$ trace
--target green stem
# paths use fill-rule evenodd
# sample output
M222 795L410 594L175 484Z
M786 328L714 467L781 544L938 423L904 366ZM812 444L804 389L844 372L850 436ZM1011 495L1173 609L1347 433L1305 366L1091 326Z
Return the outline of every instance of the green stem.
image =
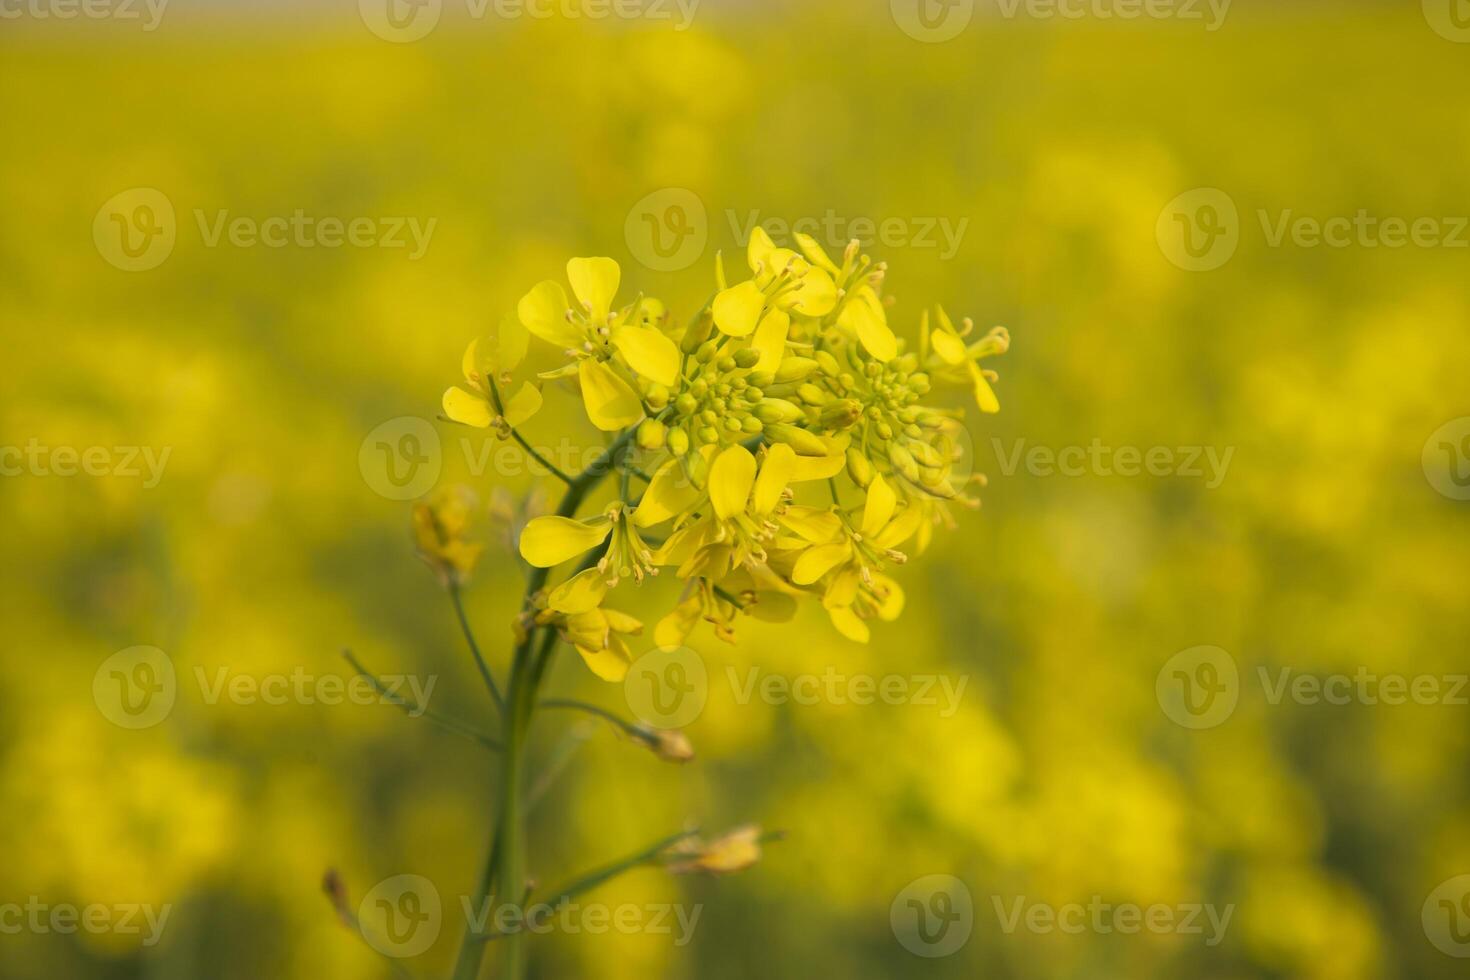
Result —
M421 716L449 731L476 741L488 748L498 751L501 747L497 741L472 727L417 703L388 689L377 676L366 670L350 650L343 650L343 656L360 676L364 677L384 700L400 708L411 717Z
M475 639L464 609L461 595L458 584L450 584L449 591L462 631L480 673L498 710L504 712L504 702L491 670L483 657Z
M553 475L569 486L573 483L574 479L548 460L525 439L514 426L510 426L507 421L506 426L512 436L530 456L544 467ZM504 414L503 406L497 383L493 374L487 374L493 403L497 413L503 418Z
M486 861L471 908L481 909L497 893L501 901L521 903L525 887L524 826L521 797L526 737L535 707L537 689L558 638L555 630L528 625L515 650L502 719L504 732L498 813ZM628 428L581 473L570 480L556 515L574 517L584 499L610 472L634 435ZM477 980L486 946L467 930L457 958L452 980ZM521 931L506 937L502 980L521 980L525 970ZM528 576L520 614L524 617L533 611L537 594L545 588L550 569L534 567ZM539 652L533 653L538 633L544 631Z

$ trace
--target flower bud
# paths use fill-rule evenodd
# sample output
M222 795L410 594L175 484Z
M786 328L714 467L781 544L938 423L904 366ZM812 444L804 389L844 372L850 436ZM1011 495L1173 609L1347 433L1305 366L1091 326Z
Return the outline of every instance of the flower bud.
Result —
M869 486L874 475L874 470L871 463L863 453L855 447L850 447L846 454L848 475L856 485L865 489Z
M832 402L823 409L819 416L821 427L828 429L845 429L855 424L862 415L862 405L853 399L841 399Z
M786 400L773 398L764 398L753 409L754 416L764 423L768 424L798 421L804 417L802 410L796 405Z
M669 401L670 393L668 387L654 382L648 389L645 398L648 405L656 411L661 410L666 407Z
M760 360L761 356L760 352L750 348L745 348L736 352L734 359L736 366L742 369L748 369L754 367Z
M841 372L840 367L835 357L830 353L826 351L819 351L815 353L814 357L823 373L829 377L837 377Z
M637 445L642 449L651 451L660 449L666 444L667 428L663 423L654 419L645 419L638 428L636 437Z
M690 416L697 410L699 402L695 396L686 391L680 394L675 400L675 408L678 414L684 416Z
M674 429L668 434L667 441L668 448L677 456L683 456L688 452L690 444L689 437L686 431L682 429Z
M760 434L764 428L763 423L756 417L752 415L746 417L743 421L741 428L745 433L753 435Z
M786 423L766 425L765 433L770 439L790 445L800 456L828 456L828 448L821 438L808 431Z
M776 382L774 373L766 371L753 371L746 377L750 385L759 388L764 388Z
M818 366L817 362L810 358L789 356L783 358L775 376L776 382L792 382L802 380L811 374Z
M717 344L712 340L708 340L699 346L695 353L696 360L702 364L708 363L716 356L717 350Z
M797 390L798 396L808 405L818 407L825 405L831 400L831 396L821 388L814 384L808 382L800 385Z
M914 458L907 449L895 442L889 444L887 456L890 462L903 476L912 482L918 483L920 479L919 468Z
M639 726L637 736L653 753L663 760L682 764L694 760L695 754L689 739L679 730L659 730L644 726Z
M907 447L915 459L924 466L934 468L942 467L946 461L943 456L934 446L922 441L915 440L908 443Z

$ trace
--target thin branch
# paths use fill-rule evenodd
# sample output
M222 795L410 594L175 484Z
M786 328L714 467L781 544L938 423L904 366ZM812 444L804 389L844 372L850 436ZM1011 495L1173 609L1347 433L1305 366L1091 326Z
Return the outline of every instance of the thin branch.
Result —
M532 458L543 466L556 477L569 486L573 483L573 478L548 460L525 439L516 428L507 422L506 427L512 436ZM503 420L504 416L503 405L497 383L492 373L487 373L486 377L489 382L492 399L497 412Z
M457 584L451 584L448 591L450 595L464 636L479 671L498 710L504 712L504 702L491 670L480 651L464 609L461 594Z
M400 708L411 717L420 716L455 734L472 739L497 752L501 747L499 742L463 723L418 704L388 689L376 676L364 668L351 650L343 650L342 655L359 675L367 679L377 693L385 700Z

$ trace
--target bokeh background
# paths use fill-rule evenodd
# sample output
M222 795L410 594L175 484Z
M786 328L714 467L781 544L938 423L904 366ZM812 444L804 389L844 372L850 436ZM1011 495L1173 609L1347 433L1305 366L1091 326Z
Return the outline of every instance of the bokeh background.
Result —
M318 882L338 867L354 900L390 875L429 877L449 908L440 939L407 966L421 977L447 974L493 812L491 760L477 747L383 705L208 703L195 676L348 675L338 651L350 645L376 671L438 677L434 708L487 725L485 702L443 592L412 552L408 503L384 498L358 462L361 443L384 420L434 416L465 345L572 255L610 254L624 265L624 296L643 288L686 316L708 295L715 250L734 250L750 215L906 221L907 239L869 249L890 263L891 318L911 337L928 302L1013 332L998 388L1004 411L971 426L986 503L901 572L909 609L864 647L839 638L815 609L785 627L747 623L735 647L696 635L711 674L706 710L688 729L701 759L676 768L574 715L541 722L536 751L566 763L532 814L532 872L548 883L694 822L713 830L751 820L787 833L750 872L717 881L638 871L595 894L600 902L703 906L692 943L652 934L554 935L531 941L535 977L1461 977L1420 916L1432 890L1470 869L1470 707L1272 702L1257 673L1455 675L1470 669L1470 512L1420 458L1433 432L1469 414L1466 248L1272 245L1257 215L1448 217L1470 213L1470 119L1464 112L1470 50L1417 4L1235 3L1218 30L1176 19L1006 17L987 5L943 44L905 31L887 0L703 1L687 31L665 21L469 17L451 1L429 35L407 44L377 36L353 2L267 6L174 0L151 32L136 21L39 18L30 7L0 25L0 318L4 339L0 444L169 449L163 479L22 474L0 479L5 681L0 687L0 903L169 905L163 937L11 928L0 934L0 977L376 978L391 968L336 921ZM300 210L315 217L407 216L436 221L428 249L208 246L194 212L263 219ZM966 677L958 706L738 703L729 672ZM1224 479L1005 471L996 448L1089 446L1233 450ZM1085 904L1231 907L1225 935L1005 930L996 906ZM137 731L115 725L92 694L106 658L141 643L165 650L178 672L178 699L163 722ZM972 933L952 956L919 958L895 938L889 907L908 884L932 873L957 876L973 897ZM1155 689L1171 656L1202 644L1225 649L1239 667L1238 706L1213 728L1176 725ZM154 269L120 270L92 234L105 202L140 186L162 192L177 212L175 248ZM1180 269L1158 219L1178 194L1220 188L1239 209L1237 251L1210 272ZM687 270L649 269L635 205L667 187L689 190L705 209L704 244ZM493 542L466 600L483 645L503 671L522 572ZM457 430L434 421L443 439L441 485L505 486L517 501L538 482L518 472L470 474ZM551 388L533 437L598 445L572 397ZM563 655L552 688L624 710L621 694ZM653 621L675 591L657 581L631 610ZM923 244L928 221L965 226L956 249Z

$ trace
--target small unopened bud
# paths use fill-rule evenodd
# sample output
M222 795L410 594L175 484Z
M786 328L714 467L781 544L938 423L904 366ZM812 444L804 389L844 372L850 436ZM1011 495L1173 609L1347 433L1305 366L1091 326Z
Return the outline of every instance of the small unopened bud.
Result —
M717 350L717 346L715 342L711 340L701 344L695 353L696 360L703 364L709 362L716 356Z
M824 374L830 377L837 377L841 370L835 357L830 353L826 351L819 351L815 353L814 357Z
M742 421L741 428L745 433L753 435L762 433L764 427L762 422L754 416L748 416Z
M670 396L669 388L661 384L655 383L649 387L645 399L648 405L655 410L661 410L667 406Z
M742 369L748 369L754 367L759 361L761 356L760 352L750 348L745 348L736 352L734 357L735 365Z
M816 361L810 358L791 356L783 359L776 373L775 380L782 383L800 381L809 376L819 366Z
M808 405L818 407L828 404L832 397L821 388L813 383L808 382L800 385L797 390L798 396Z
M870 485L874 475L874 470L871 463L863 453L855 447L850 447L846 454L848 474L855 484L865 489Z
M660 449L665 445L667 436L667 427L661 422L654 419L645 419L639 426L636 437L638 446L642 449L651 451Z
M773 398L764 398L753 408L753 414L764 423L769 424L775 423L792 422L799 420L804 416L800 407L786 400Z
M690 444L689 436L684 429L674 429L667 435L667 444L670 450L677 456L683 456L688 452Z
M808 431L786 423L767 425L765 432L772 440L790 445L800 456L824 456L828 454L828 447L818 436Z
M659 730L640 725L638 737L653 753L663 760L683 764L695 759L695 753L689 739L679 730Z
M853 399L841 399L833 402L823 409L819 417L821 425L828 429L844 429L854 425L862 416L862 405Z
M890 463L906 478L915 483L919 482L920 478L919 468L914 458L906 448L895 442L889 444L888 455Z
M686 391L678 396L675 400L675 407L677 412L681 415L686 416L690 416L697 410L699 402L695 396Z

